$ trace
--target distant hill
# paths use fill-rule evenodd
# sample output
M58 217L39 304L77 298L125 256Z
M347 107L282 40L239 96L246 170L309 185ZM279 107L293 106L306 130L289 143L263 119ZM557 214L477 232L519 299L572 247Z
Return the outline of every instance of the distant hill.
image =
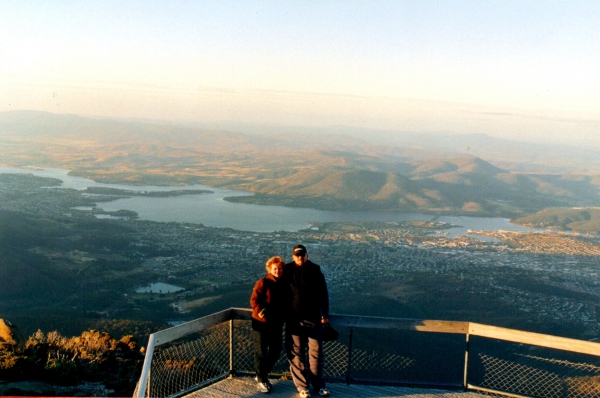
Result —
M366 131L364 135L338 130L331 134L317 134L311 130L285 131L274 133L248 134L167 123L85 118L81 116L22 111L0 113L0 146L3 150L3 162L7 165L35 165L69 168L75 174L105 182L166 185L199 183L255 192L257 196L230 199L245 202L342 210L425 211L461 214L516 216L534 212L549 207L600 206L600 174L539 173L524 173L501 167L503 150L506 165L523 161L527 154L538 153L534 160L550 159L546 170L555 170L562 162L552 163L552 159L561 159L572 153L573 148L560 152L556 146L540 146L538 150L532 145L477 135L467 136ZM487 153L495 159L493 164L486 159L472 155L473 148L479 148L477 153ZM579 160L585 160L597 152L578 149ZM464 141L474 144L464 148ZM394 145L404 143L406 147Z
M409 149L413 152L420 152L422 157L430 153L446 153L448 157L458 153L479 157L504 169L517 172L550 173L600 173L600 159L597 148L563 145L545 142L530 142L496 138L483 134L460 134L447 132L429 133L424 133L405 131L392 131L358 128L343 126L332 126L327 128L311 129L306 130L322 134L333 133L357 139L368 137L370 145L383 145L390 149L397 148Z
M282 177L257 178L223 184L229 188L247 190L262 194L254 197L237 197L230 200L251 203L294 205L289 196L298 198L295 205L328 209L339 209L339 204L335 200L344 201L355 210L375 209L380 210L452 212L466 214L493 214L510 216L539 210L546 207L561 206L576 203L590 205L598 202L599 187L596 179L589 176L565 176L522 174L510 173L494 166L481 159L467 156L449 159L429 159L415 160L408 163L394 163L393 167L379 160L370 163L369 170L357 169L355 159L350 157L341 162L340 153L332 154L346 167L316 167L296 167L294 172L288 172ZM357 167L368 167L364 163Z
M512 220L512 222L522 225L540 228L547 228L596 234L600 233L600 208L571 208L567 209L561 208L551 208L540 211L534 214Z
M431 205L440 205L436 203L429 203L427 198L429 194L417 183L405 176L395 173L366 170L337 170L325 169L317 170L310 169L299 171L283 178L271 179L267 182L256 182L239 184L231 187L246 189L265 194L274 195L284 195L305 198L317 198L344 201L355 208L374 209L387 209L414 210L426 204ZM324 207L318 205L318 200L313 203L318 207Z

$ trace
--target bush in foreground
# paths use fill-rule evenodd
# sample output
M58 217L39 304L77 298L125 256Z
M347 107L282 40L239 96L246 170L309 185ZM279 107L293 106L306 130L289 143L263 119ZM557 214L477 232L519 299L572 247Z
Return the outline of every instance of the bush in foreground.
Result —
M68 338L55 331L46 334L39 330L24 342L7 339L0 339L0 379L9 381L38 380L60 385L76 385L83 382L101 382L114 391L116 396L132 395L142 366L144 356L134 336L128 335L116 340L107 333L94 330L85 331L79 336Z

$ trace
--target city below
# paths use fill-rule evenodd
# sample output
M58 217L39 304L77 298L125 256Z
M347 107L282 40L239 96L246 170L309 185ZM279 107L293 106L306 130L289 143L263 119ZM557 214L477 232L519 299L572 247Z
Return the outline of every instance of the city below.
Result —
M594 339L598 337L599 242L596 236L559 232L471 231L468 236L448 237L449 224L432 220L314 224L311 228L295 232L247 232L226 228L214 228L192 223L143 221L126 212L115 216L98 209L95 202L112 199L71 189L48 189L49 185L58 185L58 181L25 174L0 174L0 194L4 218L21 220L2 227L16 235L27 234L27 238L19 242L31 257L29 267L45 267L43 275L59 274L63 291L32 290L26 285L39 283L38 277L29 277L14 295L3 294L3 313L22 321L25 331L30 333L47 325L34 325L31 315L43 307L48 315L37 321L54 325L48 316L69 317L73 327L62 326L70 331L95 319L128 319L134 321L152 321L157 325L183 322L230 306L247 307L252 284L264 273L264 261L275 254L289 259L291 247L300 242L308 246L310 259L321 265L328 282L333 312L385 316L470 321L585 339ZM168 284L182 289L146 292L140 287L158 283ZM27 224L27 232L17 229ZM97 215L112 216L98 220Z

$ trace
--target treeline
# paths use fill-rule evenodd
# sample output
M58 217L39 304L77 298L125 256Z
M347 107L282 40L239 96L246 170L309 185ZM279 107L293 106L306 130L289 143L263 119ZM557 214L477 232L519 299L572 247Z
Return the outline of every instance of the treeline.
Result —
M99 315L95 318L91 317L79 317L71 316L65 312L63 313L54 312L47 314L25 315L10 315L9 319L14 324L18 325L19 329L26 335L30 335L39 329L46 330L57 331L63 335L73 336L77 335L86 330L101 330L114 336L118 336L133 335L137 340L140 346L147 346L148 335L165 328L169 326L165 323L144 320L103 318Z

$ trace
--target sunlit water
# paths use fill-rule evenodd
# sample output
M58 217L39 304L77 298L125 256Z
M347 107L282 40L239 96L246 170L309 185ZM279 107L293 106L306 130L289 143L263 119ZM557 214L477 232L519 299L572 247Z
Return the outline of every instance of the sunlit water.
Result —
M98 207L106 211L130 210L136 212L141 220L165 222L182 222L202 224L206 226L258 232L293 231L309 228L314 223L333 222L388 221L431 220L436 216L416 213L335 211L327 211L279 206L268 206L226 202L225 197L253 195L248 192L223 189L199 185L192 185L181 187L147 186L138 186L98 183L89 179L68 175L68 170L51 168L45 169L23 169L0 167L0 173L31 173L37 176L55 178L63 181L61 188L70 188L81 190L91 187L104 187L147 192L181 190L209 190L213 193L166 197L134 197L106 202L98 202ZM492 217L464 217L440 216L435 220L458 226L447 230L449 237L464 235L470 230L496 230L529 231L533 229L511 224L508 219Z
M183 288L173 285L163 283L159 282L160 283L154 283L147 286L139 287L136 289L136 293L171 293L183 290Z

